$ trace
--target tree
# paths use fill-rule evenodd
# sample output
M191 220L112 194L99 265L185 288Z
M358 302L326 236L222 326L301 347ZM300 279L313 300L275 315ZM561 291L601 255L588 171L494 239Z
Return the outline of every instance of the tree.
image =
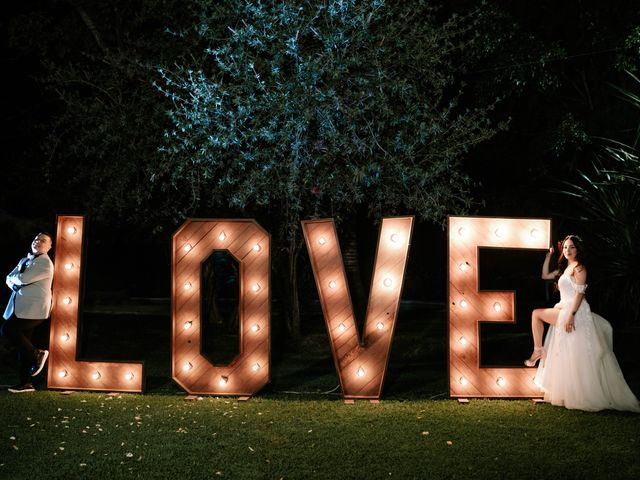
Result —
M209 208L226 207L271 218L278 245L286 245L287 271L292 312L287 323L290 334L299 333L297 263L303 243L300 232L300 219L327 215L342 221L364 206L372 217L411 212L426 220L442 222L448 213L460 213L470 207L469 178L459 167L460 158L474 146L492 136L497 129L488 120L492 102L474 106L468 99L461 105L464 88L458 76L472 60L465 56L479 40L473 28L478 15L454 16L443 19L422 0L396 6L381 1L329 0L325 2L231 1L220 4L202 0L198 35L207 45L204 63L169 65L159 71L165 81L157 86L174 105L168 112L173 127L166 131L165 156L155 169L154 180L189 190L196 202Z

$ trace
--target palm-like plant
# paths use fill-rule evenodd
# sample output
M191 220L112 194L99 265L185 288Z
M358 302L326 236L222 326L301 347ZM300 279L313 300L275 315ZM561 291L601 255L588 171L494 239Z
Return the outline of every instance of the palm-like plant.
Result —
M636 137L631 145L611 139L603 139L603 150L593 161L589 172L581 172L579 182L567 183L560 193L573 199L572 205L575 219L581 222L589 239L590 264L595 272L593 286L601 300L625 315L625 319L637 325L640 319L640 161L637 146L640 123L636 129ZM616 86L623 99L640 110L640 96ZM630 74L633 80L640 85L640 78Z

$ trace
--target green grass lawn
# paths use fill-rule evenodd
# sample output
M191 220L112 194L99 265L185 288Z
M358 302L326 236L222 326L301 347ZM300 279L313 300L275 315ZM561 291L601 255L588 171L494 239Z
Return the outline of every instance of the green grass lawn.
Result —
M168 394L136 395L110 395L102 393L76 393L68 396L51 390L18 395L0 394L2 417L0 452L0 478L13 479L52 478L187 478L191 479L232 478L324 478L331 479L354 478L640 478L640 415L614 412L586 413L523 401L473 400L467 405L450 400L387 400L375 405L362 401L349 406L336 399L285 396L257 397L243 403L231 398L206 397L187 402L184 395Z

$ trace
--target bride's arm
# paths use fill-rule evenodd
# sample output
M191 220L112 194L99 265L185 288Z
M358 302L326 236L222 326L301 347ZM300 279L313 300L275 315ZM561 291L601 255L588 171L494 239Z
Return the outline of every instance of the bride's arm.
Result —
M559 270L554 270L553 272L549 272L550 259L553 252L553 247L551 247L547 253L542 267L542 271L541 278L547 280L554 280Z
M576 292L567 321L565 325L565 330L568 332L572 332L575 328L575 320L574 318L583 300L587 286L586 281L587 275L586 268L580 265L574 268L573 275L575 280Z

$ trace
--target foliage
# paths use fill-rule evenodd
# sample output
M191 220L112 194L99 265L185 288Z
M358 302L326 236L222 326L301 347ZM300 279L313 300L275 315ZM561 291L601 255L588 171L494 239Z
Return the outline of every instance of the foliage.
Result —
M90 2L54 0L50 2L35 2L28 10L13 17L9 29L10 44L22 55L38 59L40 65L35 75L46 99L45 110L48 114L32 127L40 134L44 168L34 160L47 179L48 197L57 199L56 211L80 212L112 224L130 222L146 230L163 229L163 224L176 222L165 205L171 201L161 192L151 190L146 168L155 162L166 121L150 79L155 73L154 65L164 60L164 55L178 56L179 43L176 39L164 33L165 25L170 21L175 24L189 20L189 10L178 0L141 0L137 2Z
M166 161L156 169L176 185L186 185L203 204L253 210L269 206L271 213L283 212L280 225L289 237L299 228L299 218L315 215L345 216L362 203L377 217L411 209L426 219L442 221L446 214L469 208L468 178L458 167L460 156L495 132L487 118L488 105L460 108L461 87L455 76L462 66L465 44L472 41L473 17L452 18L439 26L431 10L420 1L402 8L391 8L381 1L357 2L351 0L319 3L257 2L234 1L225 3L231 23L226 31L220 30L218 6L199 24L198 32L209 44L204 64L162 68L165 83L158 86L175 105L169 112L173 127L166 133ZM210 2L201 2L206 13Z
M612 139L603 139L603 152L592 161L591 170L581 173L579 182L567 183L562 193L574 199L574 217L580 221L585 232L589 232L590 242L589 248L595 272L590 283L594 284L607 302L617 310L631 314L631 320L637 324L640 319L640 247L640 169L639 152L635 147ZM619 89L624 99L637 109L640 109L640 98L631 91ZM633 79L640 85L640 80L631 74ZM639 125L633 130L638 132Z

